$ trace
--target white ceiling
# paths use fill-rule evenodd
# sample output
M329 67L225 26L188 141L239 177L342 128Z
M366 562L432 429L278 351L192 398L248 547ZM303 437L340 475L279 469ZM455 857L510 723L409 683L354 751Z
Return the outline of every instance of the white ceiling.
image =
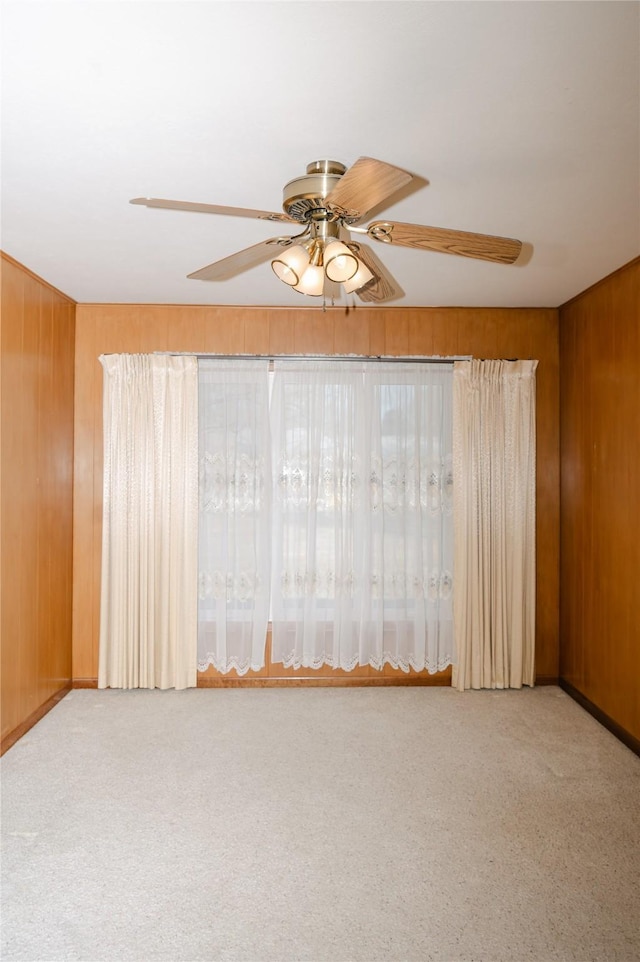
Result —
M79 302L304 305L314 304L278 281L266 263L223 283L186 280L188 273L285 230L268 222L130 206L129 198L147 196L280 211L284 183L304 172L308 162L326 157L351 165L361 155L376 157L406 169L429 182L384 210L386 219L515 237L534 248L528 263L507 266L460 257L371 243L406 294L397 305L557 306L640 253L640 4L636 2L335 2L197 2L123 2L3 0L2 7L2 249Z

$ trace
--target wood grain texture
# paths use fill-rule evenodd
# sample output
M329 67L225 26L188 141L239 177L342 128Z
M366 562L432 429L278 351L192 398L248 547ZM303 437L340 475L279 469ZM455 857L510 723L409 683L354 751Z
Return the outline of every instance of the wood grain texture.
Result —
M141 197L129 200L131 204L146 206L150 208L157 208L181 211L198 212L209 214L258 219L276 222L283 222L289 224L298 224L295 220L282 212L275 212L253 209L224 206L195 202L187 202L168 199L150 198Z
M73 357L75 346L75 304L6 255L2 255L1 408L2 492L1 496L2 610L2 710L1 733L4 746L10 743L12 735L41 717L43 705L51 705L58 692L69 689L71 674L73 441Z
M358 242L358 255L365 265L373 273L374 278L356 293L360 300L365 303L377 303L402 297L404 293L399 284L373 250L367 245Z
M376 221L369 225L367 229L369 236L383 243L456 255L511 265L521 253L522 242L516 239L398 222Z
M596 705L583 695L584 694L565 679L560 679L560 686L601 724L610 731L632 751L640 757L640 740L623 727L604 712Z
M640 558L640 258L560 308L561 399L560 403L562 484L561 489L561 678L635 739L640 739L640 618L637 599Z
M268 688L305 687L378 687L401 686L442 687L451 685L451 674L443 672L432 675L417 673L406 675L402 672L385 675L378 673L377 677L358 675L355 670L342 676L337 673L332 675L312 676L297 672L295 676L287 677L258 677L253 673L249 673L241 678L233 677L232 673L225 675L198 675L197 688L226 688L245 687Z
M10 730L7 734L3 736L0 742L0 757L8 750L64 698L68 694L71 689L71 685L67 684L56 692L14 728Z
M362 217L392 196L413 179L413 175L388 163L368 157L361 157L348 169L328 195L325 202L328 207L338 212L342 212L351 217Z
M257 244L234 253L187 275L190 279L214 282L228 279L266 261L280 257L286 248L277 244L277 238L271 238Z
M548 678L558 678L559 493L558 380L559 375L557 313L554 309L506 309L359 307L321 310L316 307L297 309L84 304L77 307L74 571L73 678L86 679L97 677L102 496L102 372L97 357L104 352L167 350L226 353L352 353L376 355L434 354L449 355L472 353L479 357L538 358L537 393L538 464L537 471L537 529L538 550L536 656L537 673Z

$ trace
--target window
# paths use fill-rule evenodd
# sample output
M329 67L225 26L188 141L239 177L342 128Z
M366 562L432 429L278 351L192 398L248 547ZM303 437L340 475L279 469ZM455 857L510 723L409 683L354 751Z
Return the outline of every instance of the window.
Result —
M259 668L263 663L270 599L273 625L273 660L298 667L328 664L349 670L359 664L439 671L452 661L451 382L451 364L401 364L355 361L276 361L270 411L267 361L201 361L200 366L200 541L199 668L212 664L219 670Z

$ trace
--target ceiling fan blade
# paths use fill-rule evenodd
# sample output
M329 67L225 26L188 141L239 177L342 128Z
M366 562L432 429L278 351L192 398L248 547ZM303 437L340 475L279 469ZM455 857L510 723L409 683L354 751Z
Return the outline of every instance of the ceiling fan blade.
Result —
M244 217L272 221L292 223L298 223L285 214L259 210L205 204L153 198L135 198L130 200L131 204L143 205L148 207L196 212L229 216Z
M367 232L370 237L386 243L414 248L430 250L508 264L513 263L518 257L522 248L522 242L515 239L412 224L377 221L367 226Z
M399 168L379 160L367 157L361 157L350 167L326 197L325 202L330 209L352 221L359 220L413 179L413 175Z
M395 279L370 247L357 243L357 255L375 277L355 292L362 301L376 303L397 299L403 296L404 292Z
M226 280L267 260L275 258L280 247L285 247L291 244L290 238L275 237L242 250L215 262L197 271L187 275L189 279L196 279L208 281L221 281Z

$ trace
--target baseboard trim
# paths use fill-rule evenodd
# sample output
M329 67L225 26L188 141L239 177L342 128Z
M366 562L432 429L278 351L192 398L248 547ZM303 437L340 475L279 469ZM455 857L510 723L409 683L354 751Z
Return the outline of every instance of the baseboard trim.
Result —
M640 757L640 740L615 721L570 683L564 679L560 678L559 683L560 687L583 708L633 752Z
M330 687L382 687L401 686L450 687L451 681L450 674L441 673L433 676L421 675L369 677L350 678L341 676L337 677L324 676L318 677L307 676L297 677L260 677L256 678L220 676L198 676L196 687L205 689L224 688ZM79 678L73 680L72 689L97 689L97 678Z
M348 678L343 676L335 677L328 676L316 677L306 675L294 677L256 677L203 676L199 674L196 688L237 688L242 687L261 688L294 687L407 687L415 686L428 687L451 687L451 677L449 672L443 672L430 676L422 675L367 677ZM75 678L72 684L73 689L97 689L97 678ZM557 676L540 675L536 677L535 686L557 686L561 683Z
M0 746L0 757L9 749L65 697L71 690L71 684L70 683L52 695L49 699L33 712L26 719L10 732L1 739Z
M451 687L451 677L444 678L436 676L432 678L423 676L403 677L384 676L379 678L371 677L360 677L356 678L323 676L319 677L289 677L233 678L215 676L211 677L198 678L197 688L235 688L244 687L259 688L314 687L402 687L418 686L429 687Z

